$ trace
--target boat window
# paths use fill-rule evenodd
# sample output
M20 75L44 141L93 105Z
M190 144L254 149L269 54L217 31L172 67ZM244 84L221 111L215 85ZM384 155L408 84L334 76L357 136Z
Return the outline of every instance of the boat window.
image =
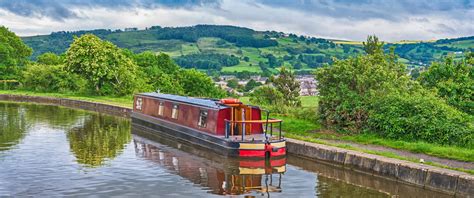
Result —
M137 98L136 103L136 107L134 107L138 110L142 110L142 105L143 101L142 103L142 98Z
M163 116L164 112L164 103L163 102L159 102L158 113L159 116Z
M178 111L179 105L178 104L174 104L173 106L172 113L172 117L173 119L177 119L178 117Z
M200 114L198 122L198 126L200 127L204 127L203 128L207 126L207 122L208 112L207 110L200 110Z

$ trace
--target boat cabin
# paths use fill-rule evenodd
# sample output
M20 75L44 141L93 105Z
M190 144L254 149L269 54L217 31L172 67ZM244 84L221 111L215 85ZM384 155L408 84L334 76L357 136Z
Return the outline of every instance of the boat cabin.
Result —
M158 93L143 93L135 96L134 102L133 111L139 113L200 131L211 135L220 136L237 141L250 141L263 140L266 138L277 138L281 139L281 120L269 119L268 112L262 110L258 107L244 104L237 99L224 99L220 100L212 99L198 98ZM280 128L278 137L273 135L273 124ZM262 119L262 114L266 114L266 119ZM269 128L271 134L266 134Z

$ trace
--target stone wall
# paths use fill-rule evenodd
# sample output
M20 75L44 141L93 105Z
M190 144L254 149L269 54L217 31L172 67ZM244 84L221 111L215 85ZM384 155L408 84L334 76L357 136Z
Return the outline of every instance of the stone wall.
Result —
M130 117L131 109L123 107L116 106L92 102L76 100L48 97L31 96L21 95L10 95L0 94L0 100L8 101L21 102L29 102L45 104L62 106L87 110L92 111L109 114L111 115L123 117Z
M458 196L474 197L474 175L462 172L421 164L375 155L329 146L290 139L287 139L287 149L288 153L307 158L326 161L336 163L350 169L367 173L376 176L388 178L413 185Z
M398 181L425 188L444 192L452 195L470 197L474 197L474 175L462 172L441 168L375 155L313 143L290 139L287 139L287 149L288 153L303 157L309 159L322 160L330 163L334 163L353 170ZM4 95L0 94L0 100L20 102L30 102L62 106L99 112L124 117L129 117L132 110L128 108L98 103L84 101L46 97L15 95Z

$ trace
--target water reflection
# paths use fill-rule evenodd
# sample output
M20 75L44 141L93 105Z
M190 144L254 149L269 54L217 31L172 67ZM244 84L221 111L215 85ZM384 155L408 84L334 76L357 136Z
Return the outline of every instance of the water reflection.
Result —
M83 119L79 125L68 130L67 136L71 150L74 154L77 160L77 162L87 166L96 167L100 166L108 159L112 159L119 155L131 138L130 129L130 121L110 116L106 116L95 114L93 114Z
M29 126L26 124L25 115L24 109L18 108L19 106L18 104L0 103L0 151L6 150L17 144L24 136L26 131Z
M221 195L231 195L254 194L262 196L270 196L270 193L282 191L281 187L282 175L286 170L286 158L272 159L271 161L254 159L255 160L232 158L224 158L212 152L208 152L191 147L186 144L182 144L174 140L166 139L159 137L137 129L133 129L133 142L137 156L147 159L166 168L175 174L179 175L196 184L200 185L210 193Z

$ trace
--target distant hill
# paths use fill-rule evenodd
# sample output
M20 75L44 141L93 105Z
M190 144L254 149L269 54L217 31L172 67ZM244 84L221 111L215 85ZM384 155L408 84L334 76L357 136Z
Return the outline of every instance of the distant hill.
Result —
M32 59L45 52L52 52L58 54L64 53L71 43L74 37L87 33L92 33L103 39L110 41L120 47L129 49L135 52L142 52L147 50L166 53L173 57L181 67L195 67L202 70L230 73L242 71L247 71L257 73L275 73L277 67L283 65L294 68L298 73L308 73L315 68L320 67L326 63L331 63L333 57L341 59L363 52L361 42L333 40L295 35L272 31L257 31L247 28L231 26L202 25L187 27L165 27L155 26L142 30L131 28L124 30L107 30L103 29L86 31L66 32L56 32L46 35L26 37L21 38L34 50ZM400 56L402 61L412 66L425 65L448 54L458 54L474 48L474 37L448 39L426 42L411 42L389 43L385 49L395 46L395 52Z

